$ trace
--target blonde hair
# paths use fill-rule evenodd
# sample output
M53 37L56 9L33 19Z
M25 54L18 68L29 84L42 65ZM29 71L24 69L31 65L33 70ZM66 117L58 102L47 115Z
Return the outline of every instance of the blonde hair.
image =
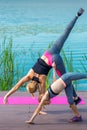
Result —
M48 96L46 100L45 100L43 105L49 105L50 104L50 100ZM42 98L43 98L44 94L40 94L38 98L38 102L41 102Z
M36 81L32 81L28 83L26 87L27 91L30 93L35 93L37 91L38 87L38 83Z

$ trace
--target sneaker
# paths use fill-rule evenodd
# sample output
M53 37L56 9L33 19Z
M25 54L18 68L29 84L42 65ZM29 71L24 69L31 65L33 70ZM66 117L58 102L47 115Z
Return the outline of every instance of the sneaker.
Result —
M84 10L83 8L80 8L78 12L77 13L78 18L80 16L83 14Z
M75 116L71 119L70 120L69 122L71 123L76 122L82 122L83 121L81 116L79 117Z
M82 100L79 96L78 99L74 100L75 105L78 105Z

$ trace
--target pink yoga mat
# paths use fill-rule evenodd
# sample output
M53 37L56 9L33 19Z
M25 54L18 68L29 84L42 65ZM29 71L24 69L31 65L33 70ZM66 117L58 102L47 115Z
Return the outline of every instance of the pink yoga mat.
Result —
M15 104L13 105L18 104L38 104L38 98L36 97L28 97L24 96L26 97L20 96L21 97L14 96L16 97L12 97L8 98L8 104ZM57 96L59 97L55 97L51 99L51 104L64 104L62 105L66 104L64 105L68 104L67 99L65 96ZM0 104L3 104L3 97L0 97ZM81 104L85 104L84 100L82 99L83 100L79 103Z

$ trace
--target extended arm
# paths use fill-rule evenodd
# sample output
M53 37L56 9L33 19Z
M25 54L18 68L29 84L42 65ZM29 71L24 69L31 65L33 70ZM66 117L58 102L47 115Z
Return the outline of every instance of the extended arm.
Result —
M49 94L48 95L48 91L47 90L41 101L37 107L29 121L26 121L26 123L30 124L34 124L34 122L33 122L36 116L38 115L42 108L44 103L47 99Z
M30 80L29 75L24 76L12 89L4 96L4 101L3 101L5 105L8 101L8 97L18 90L24 83Z

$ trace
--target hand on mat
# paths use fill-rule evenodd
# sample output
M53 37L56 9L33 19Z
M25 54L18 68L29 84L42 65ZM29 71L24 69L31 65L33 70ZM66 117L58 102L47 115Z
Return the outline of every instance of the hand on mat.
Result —
M3 102L5 104L9 103L8 102L8 100L7 96L5 96Z
M40 110L39 115L46 115L48 113L41 111Z
M53 61L52 66L55 70L56 68L56 63L54 62Z
M30 121L26 121L25 123L30 124L35 124L33 121L29 120Z

